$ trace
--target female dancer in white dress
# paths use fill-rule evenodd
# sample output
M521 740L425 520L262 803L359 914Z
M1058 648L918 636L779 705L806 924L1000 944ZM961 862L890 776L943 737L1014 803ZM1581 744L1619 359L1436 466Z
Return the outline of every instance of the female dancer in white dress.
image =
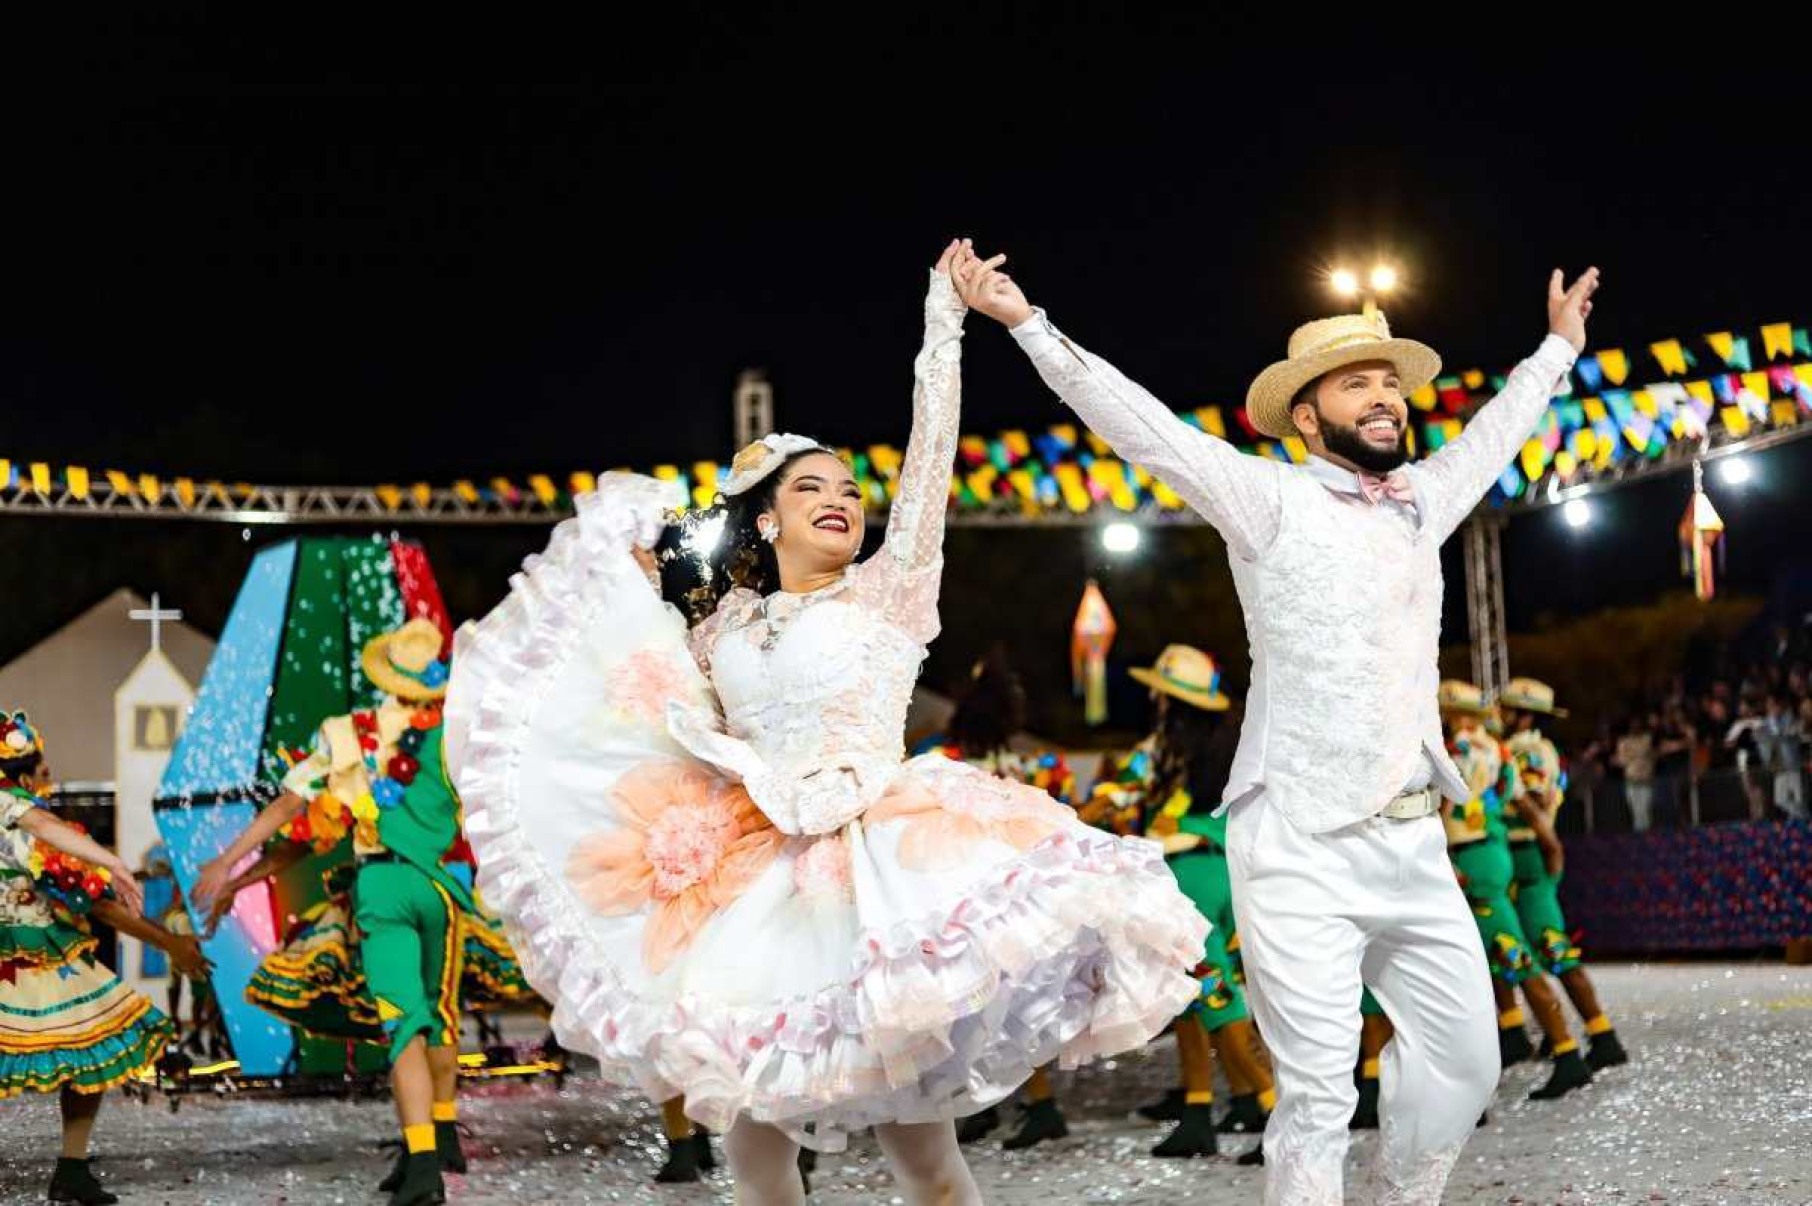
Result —
M529 980L555 1005L553 1027L562 1044L597 1057L604 1075L662 1102L683 1094L688 1115L722 1134L743 1202L797 1202L796 1144L838 1151L848 1131L873 1126L910 1201L978 1202L951 1120L1001 1099L1044 1062L1071 1066L1143 1044L1188 1004L1206 923L1178 891L1156 844L1101 834L1036 788L1013 784L935 754L903 759L904 716L926 645L936 634L942 531L957 437L962 306L948 272L973 254L957 241L931 274L924 345L915 362L914 425L881 549L862 563L863 498L846 464L810 440L772 435L739 455L722 489L729 502L719 561L742 559L741 581L693 631L654 588L650 553L681 493L666 482L611 474L515 580L508 600L460 638L448 703L449 745L485 898L505 920Z

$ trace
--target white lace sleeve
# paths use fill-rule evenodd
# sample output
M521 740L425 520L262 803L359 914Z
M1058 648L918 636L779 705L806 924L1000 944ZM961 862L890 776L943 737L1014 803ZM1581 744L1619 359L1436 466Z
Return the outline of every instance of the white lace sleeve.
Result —
M1533 356L1521 363L1511 374L1503 390L1475 414L1457 438L1409 470L1426 526L1437 541L1444 541L1473 509L1527 440L1577 356L1571 345L1559 336L1549 335Z
M863 601L880 609L921 644L928 644L938 632L937 597L942 568L942 547L959 426L961 336L966 309L947 276L933 270L926 299L924 342L914 364L913 422L881 550L858 570Z
M1088 352L1057 330L1041 309L1011 332L1049 387L1126 461L1139 465L1163 481L1219 531L1235 555L1255 561L1273 543L1281 523L1280 464L1240 452L1230 444L1183 421L1162 402L1100 358Z

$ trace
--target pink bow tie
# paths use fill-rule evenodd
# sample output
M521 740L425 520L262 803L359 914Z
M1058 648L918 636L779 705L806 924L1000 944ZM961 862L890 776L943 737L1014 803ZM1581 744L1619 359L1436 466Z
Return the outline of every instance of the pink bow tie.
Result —
M1357 475L1361 495L1370 503L1376 505L1389 498L1407 505L1413 504L1414 494L1412 485L1405 474L1397 472L1384 476L1363 472Z

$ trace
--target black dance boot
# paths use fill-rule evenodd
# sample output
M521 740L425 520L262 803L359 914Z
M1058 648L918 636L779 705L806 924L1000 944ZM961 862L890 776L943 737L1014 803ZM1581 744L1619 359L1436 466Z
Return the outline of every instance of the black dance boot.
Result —
M467 1164L461 1143L456 1122L435 1122L436 1154L443 1172L467 1173ZM405 1147L399 1146L398 1157L391 1170L378 1185L379 1192L394 1193L404 1181L409 1155Z
M1267 1123L1267 1116L1259 1103L1257 1094L1242 1094L1231 1097L1228 1110L1216 1127L1222 1133L1258 1134L1263 1132Z
M1027 1107L1024 1118L1017 1133L1003 1142L1003 1150L1012 1151L1027 1149L1043 1141L1066 1138L1068 1134L1066 1121L1053 1098L1033 1103Z
M989 1107L962 1119L957 1124L956 1133L959 1144L971 1144L984 1138L1000 1126L1000 1116L998 1107Z
M1349 1123L1349 1130L1377 1130L1380 1126L1379 1109L1380 1081L1376 1078L1361 1078L1358 1088L1359 1097L1354 1113Z
M1630 1057L1613 1029L1590 1038L1586 1062L1591 1070L1598 1071L1627 1064Z
M1529 1100L1536 1101L1554 1100L1591 1083L1592 1075L1584 1059L1576 1049L1554 1058L1551 1076L1545 1084L1530 1093Z
M654 1180L657 1184L692 1183L701 1180L699 1155L702 1146L708 1151L708 1140L696 1132L692 1135L678 1140L670 1138L666 1140L668 1154L665 1162L655 1175Z
M467 1171L467 1162L461 1142L457 1121L441 1121L435 1123L436 1149L442 1171L464 1175Z
M437 1150L408 1154L404 1162L402 1179L392 1195L389 1206L440 1206L446 1202L446 1194L441 1172L440 1158Z
M1191 1158L1199 1156L1212 1156L1217 1154L1217 1137L1211 1104L1190 1105L1186 1104L1181 1119L1171 1133L1151 1150L1153 1156L1163 1158Z
M94 1177L87 1159L59 1158L48 1189L48 1200L53 1203L75 1203L81 1206L112 1206L119 1201L118 1197L106 1191Z
M1499 1028L1500 1051L1500 1065L1506 1068L1530 1059L1534 1055L1535 1051L1522 1025Z

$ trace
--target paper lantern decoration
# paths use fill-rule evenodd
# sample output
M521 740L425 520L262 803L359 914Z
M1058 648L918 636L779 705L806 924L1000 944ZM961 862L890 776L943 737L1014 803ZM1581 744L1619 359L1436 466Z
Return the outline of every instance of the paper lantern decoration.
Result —
M1106 657L1117 632L1117 623L1097 583L1091 578L1087 584L1073 624L1071 654L1073 683L1076 694L1084 699L1085 722L1091 726L1099 726L1107 720L1106 683Z
M1695 461L1693 493L1679 529L1682 558L1682 573L1692 578L1696 595L1702 602L1714 598L1716 582L1712 558L1716 551L1721 569L1725 525L1703 488L1702 464Z

